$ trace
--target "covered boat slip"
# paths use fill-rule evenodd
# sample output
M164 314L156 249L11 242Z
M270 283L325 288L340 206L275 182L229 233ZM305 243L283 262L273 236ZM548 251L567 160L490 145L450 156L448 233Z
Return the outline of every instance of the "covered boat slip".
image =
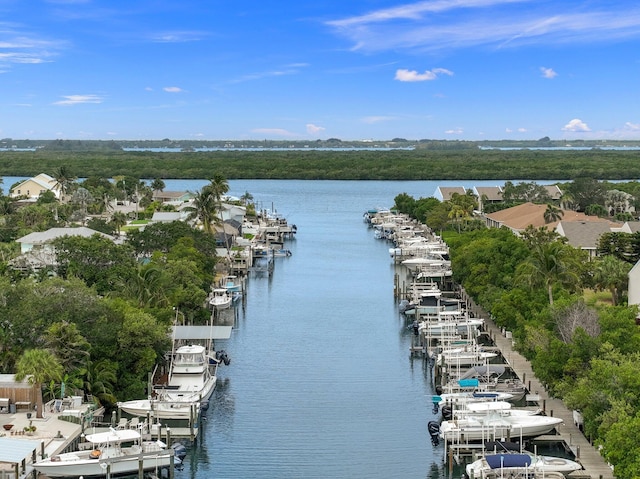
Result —
M14 479L18 479L25 471L27 463L35 461L38 450L44 449L42 441L36 440L15 439L3 437L0 437L0 478Z
M205 325L201 326L183 325L176 325L172 327L173 337L175 341L181 341L185 342L194 341L225 340L231 337L232 326L213 326Z

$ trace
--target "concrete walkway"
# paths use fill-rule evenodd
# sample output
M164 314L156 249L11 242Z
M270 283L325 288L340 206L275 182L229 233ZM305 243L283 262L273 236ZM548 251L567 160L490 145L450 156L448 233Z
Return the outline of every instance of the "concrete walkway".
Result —
M489 317L487 313L462 291L462 299L466 301L469 309L477 317L485 319L485 330L501 352L504 358L518 376L525 384L531 394L536 394L540 396L540 404L545 406L546 415L562 418L565 423L557 429L562 439L574 452L585 470L573 472L569 477L590 477L594 479L611 479L615 477L612 470L596 448L592 446L584 435L574 423L573 418L573 411L569 410L560 399L550 397L542 384L535 375L529 362L519 353L514 349L512 339L506 337Z

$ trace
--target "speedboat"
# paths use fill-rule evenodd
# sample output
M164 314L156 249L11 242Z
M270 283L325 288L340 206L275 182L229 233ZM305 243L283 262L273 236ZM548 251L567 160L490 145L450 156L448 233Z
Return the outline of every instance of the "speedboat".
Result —
M525 473L526 477L530 477L528 474L538 473L545 474L552 472L561 473L565 475L577 470L581 470L582 466L578 463L569 459L559 457L536 455L527 452L523 453L505 453L489 454L467 465L466 470L467 476L478 479L491 478L496 477L497 471L505 477L516 477L517 474Z
M209 297L209 305L211 309L217 310L226 309L230 307L232 300L232 294L225 288L213 288Z
M33 464L35 470L49 477L104 477L109 467L111 475L121 475L136 474L140 469L149 470L170 466L173 449L169 448L162 441L142 441L141 435L138 431L130 429L116 430L112 428L107 432L86 435L86 441L91 444L91 449L53 455ZM175 456L174 463L179 463L179 459Z
M217 351L215 357L208 356L204 346L198 345L187 345L178 347L171 362L167 383L154 386L154 396L147 399L127 401L118 403L119 408L132 415L145 417L148 413L157 418L176 419L186 419L193 418L195 413L199 412L200 405L210 397L215 387L217 380L216 376L217 366L221 361L229 365L229 359L224 351Z
M476 416L470 415L458 419L443 421L440 427L441 438L450 442L473 442L491 439L518 438L532 438L549 433L564 421L560 418L535 415L518 415L485 414Z

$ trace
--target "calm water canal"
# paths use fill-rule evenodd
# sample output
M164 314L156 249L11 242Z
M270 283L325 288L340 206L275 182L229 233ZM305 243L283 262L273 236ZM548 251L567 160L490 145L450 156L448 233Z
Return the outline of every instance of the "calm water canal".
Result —
M431 377L422 360L409 358L410 335L393 299L393 268L388 252L389 244L375 239L362 220L363 212L372 207L392 205L394 196L404 191L417 198L432 196L440 182L230 181L230 194L240 196L247 190L263 208L274 208L299 228L296 238L285 245L294 253L289 258L277 258L273 277L250 277L246 306L239 310L237 325L230 340L218 344L232 356L231 366L220 369L220 377L199 445L186 460L185 468L177 477L202 478L445 478L442 447L433 448L426 430L427 421L433 418ZM168 182L166 189L198 190L205 182Z

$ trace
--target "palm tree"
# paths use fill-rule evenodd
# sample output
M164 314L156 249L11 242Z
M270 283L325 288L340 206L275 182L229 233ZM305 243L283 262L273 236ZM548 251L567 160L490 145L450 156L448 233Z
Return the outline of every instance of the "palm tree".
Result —
M564 213L561 209L549 203L544 213L545 224L547 224L558 221L563 217Z
M191 206L184 208L191 213L189 213L188 219L198 221L202 224L204 232L213 233L213 226L219 223L220 219L216 216L217 210L217 205L214 196L209 188L208 184L199 192L194 195Z
M122 226L125 226L127 223L127 218L126 214L120 211L118 211L113 213L110 223L114 225L117 231L118 235L120 235Z
M550 305L553 305L553 288L556 284L560 284L570 289L575 289L580 284L578 259L573 253L572 248L559 241L535 244L529 257L518 267L518 280L532 287L544 287L547 291Z
M240 198L241 202L245 205L249 204L254 199L252 194L247 191L245 191L245 192Z
M31 349L25 351L16 364L16 368L15 381L21 381L26 378L36 391L36 418L43 418L43 400L42 385L52 380L59 382L62 380L63 368L56 357L52 353L47 350L41 349Z
M613 306L619 304L621 294L628 286L628 274L632 265L612 255L607 255L597 259L594 263L593 277L594 285L599 291L607 290L611 293Z
M229 191L229 187L228 182L222 174L216 173L213 178L207 186L210 190L213 195L216 202L219 203L222 199L225 194Z
M58 168L54 174L54 178L56 181L56 186L60 192L60 201L64 203L65 196L68 191L69 187L73 182L76 178L72 175L68 167L63 165Z
M158 191L162 192L166 186L164 181L163 180L159 178L155 178L152 182L150 186L153 191Z

